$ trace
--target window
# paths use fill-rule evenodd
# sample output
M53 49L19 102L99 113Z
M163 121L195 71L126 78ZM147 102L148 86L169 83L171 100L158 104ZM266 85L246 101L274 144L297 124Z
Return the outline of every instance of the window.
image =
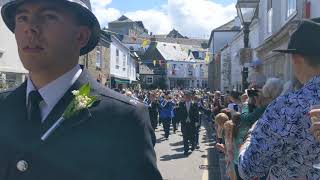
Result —
M204 77L204 69L202 64L200 64L200 77Z
M119 63L119 51L120 50L116 49L116 69L119 69L120 68Z
M287 18L291 16L292 14L296 12L297 4L296 0L287 0Z
M146 78L146 84L153 84L153 77L151 76L147 77Z
M0 48L0 57L1 59L4 54L4 50L1 50Z
M96 51L96 67L101 68L102 67L101 58L101 53L99 49Z
M273 13L272 0L268 0L267 11L267 32L269 35L272 34L272 23Z
M123 62L122 67L123 65L123 71L125 71L126 70L127 58L126 54L123 53Z
M188 67L188 76L193 76L193 66L189 64Z
M177 67L176 69L177 65L176 64L172 64L172 68L171 69L172 73L170 74L175 75L176 75L176 71Z
M131 71L131 69L133 65L131 64L130 64L129 60L127 65L128 69L128 75L131 76L132 76Z

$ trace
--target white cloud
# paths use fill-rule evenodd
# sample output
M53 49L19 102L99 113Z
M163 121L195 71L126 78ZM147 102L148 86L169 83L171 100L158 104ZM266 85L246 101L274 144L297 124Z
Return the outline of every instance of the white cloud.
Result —
M236 16L235 4L231 4L226 6L221 5L208 0L168 0L168 10L170 18L173 22L173 26L177 29L183 34L187 35L191 34L191 36L200 36L206 34L210 34L210 31L215 28L226 23L231 20Z
M235 3L226 6L207 0L168 0L167 4L163 4L160 9L139 10L132 12L128 12L124 15L135 21L142 20L147 29L155 34L166 34L175 27L182 35L190 36L203 37L203 35L209 35L212 29L224 24L233 19L236 15ZM107 7L111 2L113 0L92 0L93 9L99 20L102 25L106 26L108 22L112 21L121 16L121 12L119 10Z
M125 15L129 18L135 21L143 21L144 24L146 28L147 29L154 34L165 34L172 30L172 22L168 15L164 12L165 11L151 9L151 10L130 12L126 13Z
M94 13L97 17L101 25L101 27L103 27L107 26L107 23L111 21L115 20L121 16L121 12L119 10L112 8L108 8L107 6L113 1L111 0L91 0L92 4L92 9Z
M111 3L113 1L111 0L91 0L92 6L105 7Z

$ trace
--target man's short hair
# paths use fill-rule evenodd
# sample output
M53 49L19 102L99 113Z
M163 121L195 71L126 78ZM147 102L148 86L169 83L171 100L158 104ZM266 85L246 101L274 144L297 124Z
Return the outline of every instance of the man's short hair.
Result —
M319 67L320 65L320 56L312 56L302 55L306 61L308 65L315 67L313 66Z

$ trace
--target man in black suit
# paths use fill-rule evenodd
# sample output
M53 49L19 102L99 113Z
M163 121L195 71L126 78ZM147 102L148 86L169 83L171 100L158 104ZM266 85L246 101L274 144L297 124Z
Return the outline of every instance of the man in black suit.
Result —
M159 107L160 106L158 101L157 101L154 93L153 92L149 94L149 101L147 102L148 104L149 114L152 127L155 130L157 127L158 123Z
M198 105L194 103L191 101L192 97L192 93L188 91L187 90L184 94L184 101L179 103L178 118L180 119L181 125L181 130L183 135L184 151L184 155L188 155L189 148L189 144L191 144L191 148L192 152L195 149L196 145L195 140L196 126L199 122L199 114Z
M78 65L79 56L87 53L95 47L99 40L100 26L96 18L89 9L88 1L61 0L57 1L39 0L18 0L9 2L3 6L1 12L3 20L11 31L15 33L20 58L24 66L30 72L27 81L17 88L0 93L0 180L100 180L104 179L113 180L162 180L156 165L156 157L153 145L155 138L149 119L147 109L141 104L109 89L99 86L94 80L89 77L87 72ZM88 82L91 86L91 95L97 96L97 101L92 107L84 109L78 114L67 119L45 140L41 139L42 135L56 123L74 97L71 92L78 89Z

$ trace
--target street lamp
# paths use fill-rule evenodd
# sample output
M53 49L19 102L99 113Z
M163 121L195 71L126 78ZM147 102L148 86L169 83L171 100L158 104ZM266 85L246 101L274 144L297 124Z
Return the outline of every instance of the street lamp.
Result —
M257 12L258 7L260 0L238 0L236 6L238 16L240 19L242 26L243 24L244 44L244 48L240 50L240 60L243 64L244 65L244 62L248 62L252 56L252 52L249 48L249 40L250 26ZM248 88L248 84L247 80L249 72L248 71L248 67L243 66L242 73L242 89L244 90Z
M249 40L250 26L257 12L258 7L260 0L238 0L236 6L238 16L243 26L244 40L244 47L247 48L248 48Z

